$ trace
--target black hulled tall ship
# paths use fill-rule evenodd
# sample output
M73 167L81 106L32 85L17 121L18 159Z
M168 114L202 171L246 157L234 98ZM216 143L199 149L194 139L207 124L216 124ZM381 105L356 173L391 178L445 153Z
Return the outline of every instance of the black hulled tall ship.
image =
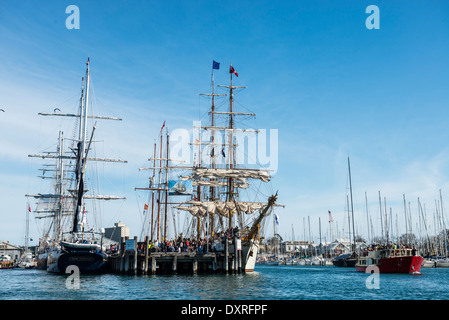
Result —
M66 273L69 267L78 268L80 274L93 273L101 273L106 270L108 257L103 246L103 228L98 232L93 228L89 228L87 224L87 214L85 200L105 200L124 199L124 197L95 195L87 194L86 181L87 162L93 161L114 162L126 163L126 161L118 159L97 158L88 156L93 146L93 140L95 129L95 124L88 135L88 118L99 119L122 120L118 118L88 115L90 79L89 58L86 65L86 75L83 80L78 114L56 113L39 113L43 116L60 116L75 117L79 125L78 139L74 139L77 147L72 147L68 155L63 152L61 140L58 154L32 155L36 157L57 159L61 164L59 168L62 172L62 164L64 160L72 162L71 169L72 175L69 179L71 183L71 188L63 188L65 175L60 173L60 182L55 194L51 195L56 201L52 224L56 230L51 237L47 235L45 241L47 245L43 252L40 267L52 273ZM62 222L64 214L70 216L67 228Z

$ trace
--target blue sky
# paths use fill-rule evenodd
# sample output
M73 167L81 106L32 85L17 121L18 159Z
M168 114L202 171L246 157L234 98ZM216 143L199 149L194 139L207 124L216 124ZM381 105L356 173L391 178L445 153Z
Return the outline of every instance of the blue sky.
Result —
M132 189L145 181L145 175L137 169L148 164L154 140L164 120L171 129L188 128L206 112L208 105L197 93L209 91L212 60L220 61L221 67L215 74L216 83L228 84L227 68L231 62L239 74L234 83L248 87L237 96L240 106L257 114L255 126L261 129L279 129L279 167L272 181L272 190L279 190L279 202L287 206L278 212L280 219L279 233L285 238L290 238L293 225L296 238L302 237L303 220L310 216L314 236L318 236L318 216L323 228L328 228L327 211L331 210L340 230L344 228L346 195L348 191L347 157L350 156L358 234L366 234L365 191L368 196L370 212L378 234L378 190L398 217L400 233L403 221L402 194L406 195L413 213L417 216L417 198L426 203L429 220L441 188L444 202L449 202L449 147L448 113L449 29L447 1L266 1L131 1L21 1L0 2L0 107L7 111L0 115L0 187L1 211L0 238L21 244L23 240L26 199L23 194L35 192L41 183L36 176L40 160L28 158L28 154L40 152L56 141L58 130L66 124L61 120L42 119L36 113L52 111L56 106L75 106L87 57L91 58L92 79L99 113L122 117L124 121L118 124L102 123L97 130L105 135L104 154L129 160L122 170L107 165L104 170L110 175L113 193L126 193L127 201L114 206L103 217L107 227L120 219L131 227L131 234L138 235L140 231L142 199ZM76 4L80 10L80 30L68 30L65 25L67 5ZM368 30L365 25L368 5L377 5L380 10L380 30ZM32 237L39 237L32 224Z

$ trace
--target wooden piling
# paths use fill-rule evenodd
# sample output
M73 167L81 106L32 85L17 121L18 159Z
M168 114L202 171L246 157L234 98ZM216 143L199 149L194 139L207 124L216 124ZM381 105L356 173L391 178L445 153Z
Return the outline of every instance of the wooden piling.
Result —
M192 264L192 268L193 274L197 274L198 270L198 261L196 257L194 257Z
M238 236L234 235L233 240L234 245L234 249L233 266L233 271L236 272L237 272L238 268L238 263L237 259L238 255L237 246L237 237Z
M125 244L126 238L124 237L121 238L120 255L120 266L119 270L120 272L124 272L125 267L124 263L125 263L124 255L125 257Z
M177 256L175 256L177 255L173 256L172 265L172 271L175 275L177 272Z
M125 251L124 268L124 272L127 273L129 272L129 251L125 244ZM127 235L125 238L125 242L126 244L126 240L129 240L129 238Z
M134 236L134 248L133 265L133 271L136 276L137 273L137 265L138 249L137 236Z
M242 249L238 250L238 273L240 274L242 271L242 250L240 250Z
M149 238L147 235L145 238L145 246L144 255L145 253L144 259L143 270L143 274L147 274L148 270L148 264L149 246Z
M229 265L229 246L227 237L225 237L225 248L224 265L224 270L227 274L229 268L228 263Z
M153 256L151 258L151 272L154 276L156 274L157 266L156 262L156 258L157 257Z

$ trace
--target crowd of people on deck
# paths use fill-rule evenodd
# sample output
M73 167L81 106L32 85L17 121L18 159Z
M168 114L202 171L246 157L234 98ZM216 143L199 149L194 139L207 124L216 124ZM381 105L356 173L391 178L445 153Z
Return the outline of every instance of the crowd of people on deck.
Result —
M148 246L149 252L176 252L180 253L184 252L189 253L199 253L214 252L218 251L217 244L223 244L228 239L233 239L235 235L240 239L239 227L230 228L225 231L219 232L214 234L214 237L202 238L185 238L181 233L176 239L159 241L155 240L149 242ZM138 253L144 253L146 244L145 242L139 242L137 247ZM110 245L110 253L115 253L120 251L120 244Z

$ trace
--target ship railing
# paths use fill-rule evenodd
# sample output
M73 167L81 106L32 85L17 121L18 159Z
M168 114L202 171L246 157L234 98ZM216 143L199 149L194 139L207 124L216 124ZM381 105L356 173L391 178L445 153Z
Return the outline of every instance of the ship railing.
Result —
M390 252L390 257L395 257L408 256L412 256L412 249L405 248L407 249L391 249Z
M68 240L73 242L84 243L92 243L99 244L101 241L101 236L104 234L100 232L85 232L75 233L68 232L62 234L69 234L70 236Z

